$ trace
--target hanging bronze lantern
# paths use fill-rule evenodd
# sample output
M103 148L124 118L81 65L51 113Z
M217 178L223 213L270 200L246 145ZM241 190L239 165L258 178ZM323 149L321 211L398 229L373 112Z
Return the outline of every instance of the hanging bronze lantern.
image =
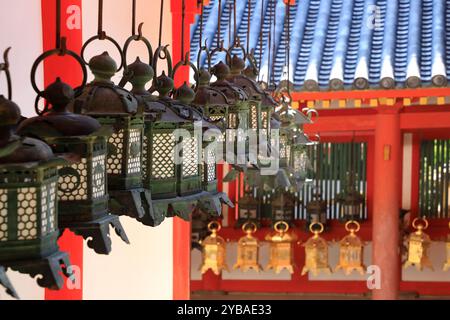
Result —
M108 133L98 131L101 127L98 121L90 117L71 113L67 111L67 105L72 102L76 94L70 86L62 82L59 78L42 92L38 90L35 81L35 74L38 66L45 58L58 52L54 50L45 53L38 58L32 68L32 83L37 92L38 96L46 99L46 108L36 117L28 119L22 122L18 129L18 134L39 138L49 144L56 154L73 153L80 159L69 165L59 167L58 198L59 226L61 230L68 229L88 240L87 245L100 254L108 254L111 250L111 240L109 234L109 226L113 227L116 232L125 242L130 243L117 216L109 214L108 205L108 193L106 189L106 162L107 152L106 137ZM86 70L81 58L76 57L83 70L83 75L86 76ZM84 77L82 86L78 90L82 90L86 82ZM37 98L36 103L36 111L38 102Z
M273 269L276 273L280 273L283 269L287 269L291 274L294 273L294 244L297 240L297 236L293 233L289 234L289 223L282 221L278 221L274 226L275 234L268 234L265 239L269 242L270 246L270 257L269 264L267 265L265 270L269 270Z
M272 209L272 222L285 221L290 224L294 221L295 217L295 208L296 200L290 192L286 191L277 191L275 198L271 201Z
M449 270L450 268L450 235L449 235L446 243L446 247L447 261L444 266L443 269L445 271ZM449 229L450 227L450 221L449 223Z
M408 252L407 259L403 266L405 269L411 266L415 266L417 270L422 271L426 267L431 268L429 269L434 270L431 262L428 255L428 251L431 244L431 240L429 236L424 232L428 227L428 222L425 217L421 219L417 218L413 219L412 226L416 231L410 234L408 238Z
M306 206L306 212L307 216L306 219L306 223L308 226L312 224L320 223L325 226L327 222L327 202L323 200L320 192L313 192L313 200L309 202Z
M207 226L212 221L214 217L210 214L204 211L197 207L196 207L192 213L191 232L191 238L192 248L201 250L201 243L210 233Z
M6 269L5 271L4 267L0 266L0 285L4 287L7 294L14 298L19 299L19 297L17 293L6 274Z
M0 265L34 277L39 274L38 284L43 287L54 289L61 289L65 281L61 275L71 276L68 270L70 264L68 255L60 251L57 242L58 237L57 200L58 166L64 164L64 161L55 157L50 147L40 140L19 137L13 131L20 118L20 109L15 103L0 95L0 240ZM7 51L5 55L5 65L7 65ZM8 84L10 84L9 72L7 72Z
M244 272L248 271L252 269L259 273L262 269L259 263L259 240L252 235L258 230L257 225L251 222L247 222L242 226L242 230L247 234L245 236L239 239L238 244L237 259L237 263L233 267L233 269L240 269Z
M254 223L259 226L260 220L259 203L255 195L255 191L246 190L243 197L239 198L238 203L238 220L236 224L237 227L243 226L245 223L250 222Z
M350 233L342 239L339 243L340 244L339 251L339 263L335 270L337 272L340 268L344 271L346 275L350 275L354 271L358 271L362 275L364 275L366 269L363 263L363 255L364 245L362 241L356 234L360 229L360 224L356 221L348 221L345 225L345 229ZM353 228L349 227L352 225L356 226Z
M305 265L302 271L301 275L304 275L310 271L316 277L321 271L327 274L331 274L331 270L328 264L328 246L326 240L319 236L324 231L324 227L321 223L318 223L310 225L310 230L314 235L304 244L306 256L305 261ZM317 226L319 228L313 228Z
M208 224L208 229L211 233L211 235L205 238L205 240L201 242L202 248L202 264L200 270L202 274L206 273L208 270L212 270L216 275L220 275L223 270L230 271L226 263L226 244L224 239L218 235L219 230L220 232L221 227L220 223L216 221L213 221Z
M105 35L105 32L101 30L102 24L102 1L99 0L99 34L89 39L82 48L82 57L85 62L84 53L88 45L97 39L108 40L113 43L119 52L121 59L121 63L119 67L107 52L93 57L89 62L89 67L95 77L93 81L87 85L73 103L69 105L69 110L95 118L104 128L113 131L108 138L107 177L110 199L109 206L112 213L118 215L126 215L136 218L141 218L147 215L151 215L151 197L148 190L142 188L142 141L144 125L143 116L139 111L137 99L129 92L123 88L114 84L111 79L124 65L123 51L115 40Z

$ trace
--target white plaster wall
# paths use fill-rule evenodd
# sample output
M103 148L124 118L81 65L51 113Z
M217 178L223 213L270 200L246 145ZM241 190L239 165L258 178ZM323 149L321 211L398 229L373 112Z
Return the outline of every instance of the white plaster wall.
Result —
M8 0L0 0L0 28L1 32L0 41L0 59L3 63L3 52L8 47L12 47L9 57L13 86L13 100L20 106L24 116L35 116L34 105L35 94L30 83L30 72L33 62L42 52L42 34L41 11L41 1L19 0L12 1ZM0 77L0 94L6 94L6 85L3 72ZM36 77L38 86L42 87L43 79L42 70L40 70Z
M28 117L34 115L34 102L35 94L30 83L30 72L33 62L42 53L42 34L41 11L41 1L19 0L12 1L6 0L0 0L0 30L2 30L0 38L0 61L3 62L3 52L8 47L12 47L9 56L13 90L13 99L20 107L23 115ZM39 300L44 299L45 290L37 286L35 280L26 275L9 270L8 275L20 297L25 300ZM0 94L7 95L6 86L3 72L0 75ZM40 69L36 77L38 86L42 87L43 81L43 76ZM9 300L9 298L1 287L0 290L0 300Z
M156 228L147 227L127 217L120 218L132 245L123 244L120 239L113 235L113 250L109 256L101 256L97 255L85 246L84 251L84 264L83 299L172 299L173 291L173 219L168 219L160 226ZM131 33L131 1L104 0L104 30L122 46ZM137 1L137 24L144 22L143 33L150 41L155 51L158 45L160 1L144 1ZM97 1L83 0L83 42L97 33ZM119 63L118 55L113 46L104 41L95 41L86 52L87 59L106 50ZM166 0L164 16L163 44L171 44L172 34L171 22L170 3ZM143 61L149 61L145 46L139 42L133 42L128 53L128 63L133 63L137 55ZM121 79L122 72L113 79L116 83Z
M84 245L83 266L84 273L83 284L83 300L103 300L107 299L118 300L157 300L172 299L173 283L173 219L166 219L163 224L156 228L147 227L128 217L121 217L121 221L132 244L128 245L121 241L113 232L111 236L113 241L113 249L109 256L96 255L94 251Z

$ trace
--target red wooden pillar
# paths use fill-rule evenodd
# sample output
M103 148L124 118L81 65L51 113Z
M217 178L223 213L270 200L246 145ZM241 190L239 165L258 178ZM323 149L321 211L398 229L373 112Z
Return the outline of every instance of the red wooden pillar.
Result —
M182 220L178 218L174 218L173 225L174 238L173 249L173 265L174 269L173 286L173 300L186 300L190 298L190 281L191 227L191 223ZM174 65L181 59L182 27L182 0L171 0L172 24L172 54ZM197 11L197 2L194 0L185 0L185 6L184 43L184 49L186 53L190 48L190 25L194 22L194 18ZM186 67L181 67L177 73L175 80L175 86L176 88L182 85L184 81L189 82L189 69Z
M56 291L46 289L45 294L45 300L82 300L82 294L83 252L83 238L78 236L67 230L60 239L58 243L62 251L66 251L69 255L73 269L72 270L76 276L75 283L67 280L62 290ZM82 0L63 0L61 3L61 34L67 38L67 49L80 53L82 45ZM61 77L63 81L75 87L80 85L82 81L82 73L81 68L74 59L67 56L62 57L54 56L44 61L44 85L47 86L55 81L56 77ZM41 0L41 6L43 38L43 50L47 51L55 48L56 24L55 26L56 12L56 2L51 0Z
M378 300L393 300L398 298L400 281L399 230L399 214L401 194L401 142L400 119L400 107L379 107L376 117L374 167L373 230L373 259L372 264L380 268L380 280L381 287L373 290L373 299Z

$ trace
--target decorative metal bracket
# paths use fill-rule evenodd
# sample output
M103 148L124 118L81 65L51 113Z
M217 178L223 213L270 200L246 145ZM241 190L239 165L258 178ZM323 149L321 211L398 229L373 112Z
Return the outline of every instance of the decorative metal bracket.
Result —
M103 254L108 255L111 251L111 246L112 242L110 236L110 226L114 229L116 233L125 243L130 244L129 240L124 229L121 224L118 216L112 215L107 215L95 221L76 224L71 224L70 229L72 231L77 235L82 236L87 242L88 247L94 250L98 254Z
M42 276L36 280L39 286L53 290L59 290L63 288L64 284L64 276L71 279L74 274L71 271L71 266L68 254L64 252L57 252L42 259L11 261L4 262L4 267L29 275L33 278L38 275Z

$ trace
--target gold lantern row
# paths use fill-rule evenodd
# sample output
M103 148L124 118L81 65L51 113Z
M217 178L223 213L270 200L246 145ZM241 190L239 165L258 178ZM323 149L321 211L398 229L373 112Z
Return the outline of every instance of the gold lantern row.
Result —
M294 245L299 244L297 235L289 230L289 224L284 221L279 221L273 226L274 232L266 235L265 239L270 246L269 262L264 269L266 271L273 270L277 274L286 269L292 274L295 266L294 259ZM362 274L366 271L363 261L363 250L364 244L356 234L360 229L359 223L355 221L348 221L345 229L350 233L340 241L339 257L339 263L335 271L342 269L349 276L355 270ZM310 230L313 236L307 240L303 246L305 247L306 261L301 274L304 275L310 272L315 276L322 272L330 275L332 271L328 264L328 242L319 235L324 231L324 226L320 223L310 224ZM203 274L210 269L218 276L222 270L229 270L226 264L226 255L225 240L217 234L221 227L218 222L214 221L208 225L208 229L213 233L202 242L202 264L200 269ZM262 245L254 235L257 230L257 225L251 221L243 225L242 229L246 235L238 240L238 254L237 261L233 268L245 272L251 270L258 272L263 270L259 262L259 249Z

